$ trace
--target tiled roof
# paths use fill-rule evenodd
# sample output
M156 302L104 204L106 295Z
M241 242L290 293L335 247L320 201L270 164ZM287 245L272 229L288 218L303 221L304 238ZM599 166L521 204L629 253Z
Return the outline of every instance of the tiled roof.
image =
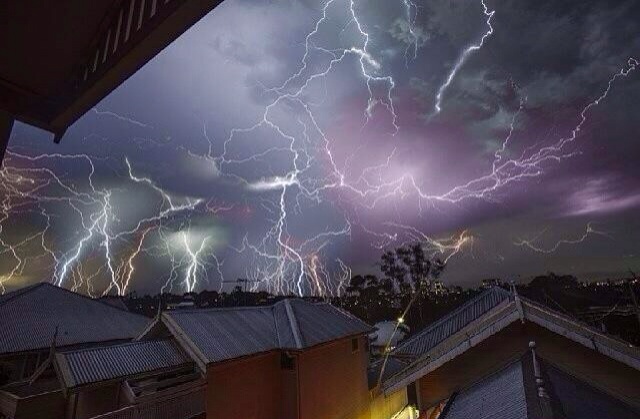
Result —
M303 349L348 336L365 333L371 330L370 326L353 316L329 304L315 304L300 300L284 300L272 306L264 307L249 307L167 312L162 315L171 323L176 325L188 338L204 357L203 362L212 363L277 349Z
M56 360L66 388L72 388L88 384L120 378L135 376L151 372L164 371L177 367L190 365L194 362L181 350L176 342L172 340L159 340L157 341L143 341L57 353Z
M143 330L149 321L146 317L128 312L47 283L42 283L6 294L0 300L0 354L48 348L51 344L56 327L58 327L56 342L58 347L77 344L102 342L116 340L126 340L134 338Z
M470 418L481 419L527 419L527 405L524 384L522 363L518 361L513 363L502 370L484 379L478 383L457 394L452 398L441 419L466 419Z
M419 357L424 354L437 345L489 311L511 297L511 293L499 287L494 287L487 290L430 325L415 335L401 343L394 352L395 355L414 357Z

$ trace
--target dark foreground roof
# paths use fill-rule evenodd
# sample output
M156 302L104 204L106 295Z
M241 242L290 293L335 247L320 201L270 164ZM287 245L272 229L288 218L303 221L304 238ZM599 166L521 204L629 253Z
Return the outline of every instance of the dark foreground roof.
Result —
M18 119L51 131L59 135L81 115L91 108L192 25L219 4L222 0L57 0L53 1L22 0L10 3L0 2L0 50L8 59L0 60L0 108Z
M499 287L494 287L483 292L477 296L430 325L398 346L393 354L397 356L419 357L443 341L493 309L496 306L512 297L511 293Z
M42 283L5 294L0 300L0 354L43 349L50 347L57 326L58 328L56 343L57 347L70 345L132 339L140 334L149 321L146 317L128 312L108 305L101 302L47 283Z
M441 419L465 419L469 418L484 419L523 419L528 417L522 366L520 362L516 362L502 370L484 379L480 382L454 395L450 400Z
M201 358L202 362L207 364L278 349L296 350L305 349L316 345L345 337L369 332L371 327L357 318L329 304L317 304L295 299L288 299L266 307L249 307L167 312L162 315L169 327L177 328L177 334L185 336Z
M398 346L390 355L410 361L407 367L393 374L384 372L383 388L386 393L395 391L422 376L432 371L498 332L516 321L530 322L634 368L640 371L640 350L628 344L554 310L519 296L516 292L511 293L497 286L482 293Z
M172 340L160 340L156 341L141 341L117 345L57 353L56 361L64 386L69 389L89 384L117 379L142 375L146 373L167 371L176 368L193 364L192 360L181 350L176 342Z
M440 419L464 419L468 418L483 419L543 419L543 402L540 397L533 372L533 357L528 354L501 370L485 378L473 385L453 395L445 407ZM544 388L548 398L547 405L554 418L587 419L640 419L640 413L622 401L609 395L565 372L539 358L539 363L544 381Z

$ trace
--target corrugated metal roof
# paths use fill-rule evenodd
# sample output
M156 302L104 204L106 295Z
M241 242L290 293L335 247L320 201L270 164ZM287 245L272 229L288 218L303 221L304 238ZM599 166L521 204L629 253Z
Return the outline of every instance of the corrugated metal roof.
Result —
M318 303L314 304L306 302L302 300L289 300L293 309L294 317L297 322L301 337L302 348L306 348L322 343L334 340L342 337L371 331L372 327L356 317L347 312L327 303Z
M178 326L204 356L207 364L277 349L302 349L344 337L369 332L371 327L353 316L328 304L315 304L300 300L289 299L268 307L250 307L168 312L162 314Z
M245 356L251 354L269 351L278 347L278 337L272 309L268 307L220 309L167 312L163 314L173 320L181 330L205 357L206 362L213 362Z
M158 341L142 341L110 346L93 348L57 353L56 360L62 373L62 378L67 388L72 388L88 384L120 378L129 377L156 371L165 371L171 368L190 365L194 362L182 352L177 343L172 340L160 340Z
M540 407L532 364L533 360L529 352L504 368L452 396L441 417L443 419L464 419L473 417L479 419L513 419L541 417ZM555 417L578 419L640 419L640 412L622 401L561 370L538 357L544 378L544 387L550 399L550 405ZM526 388L529 384L533 390L528 395Z
M419 357L427 352L446 339L459 331L469 324L512 296L509 292L499 287L494 287L487 290L430 325L398 346L393 354L415 357Z
M442 419L466 419L470 418L481 419L527 419L527 402L524 387L523 368L520 360L512 364L455 395L442 416Z
M77 344L131 339L140 334L150 320L143 316L121 310L98 301L47 283L43 283L6 294L0 301L0 354L49 348L56 328L58 326L57 347Z

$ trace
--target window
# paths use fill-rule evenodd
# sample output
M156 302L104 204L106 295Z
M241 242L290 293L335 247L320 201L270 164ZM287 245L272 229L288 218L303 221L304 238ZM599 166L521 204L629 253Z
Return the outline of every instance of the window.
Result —
M351 340L352 352L354 353L359 351L359 340L358 338L354 338Z
M295 370L296 368L295 357L291 356L284 352L281 355L281 359L280 361L281 365L281 369L286 370Z

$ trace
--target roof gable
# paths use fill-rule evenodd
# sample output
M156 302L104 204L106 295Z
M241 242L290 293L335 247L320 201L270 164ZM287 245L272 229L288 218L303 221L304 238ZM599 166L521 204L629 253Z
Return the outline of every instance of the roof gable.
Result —
M146 317L125 311L84 296L47 283L42 283L6 294L0 301L0 354L44 349L50 346L57 326L58 330L56 341L57 346L63 346L117 340L128 340L137 336L149 321Z
M493 302L490 293L495 288L482 294L430 326L398 347L390 356L403 357L412 360L407 367L391 375L383 372L385 379L383 386L387 394L438 368L518 320L532 322L548 330L634 368L640 371L640 350L627 343L618 340L565 315L554 311L544 306L501 289Z

